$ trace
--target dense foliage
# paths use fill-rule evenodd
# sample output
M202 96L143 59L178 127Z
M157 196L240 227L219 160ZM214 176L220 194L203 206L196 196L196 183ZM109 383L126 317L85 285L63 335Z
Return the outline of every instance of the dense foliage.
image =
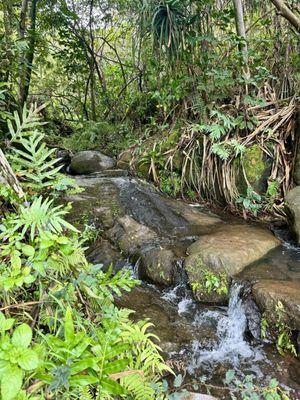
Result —
M300 13L298 1L216 0L0 0L0 148L1 169L6 164L12 182L0 173L1 222L0 227L0 377L1 400L48 399L178 399L185 386L184 378L179 374L171 384L162 378L173 373L163 360L156 336L150 333L151 325L148 321L131 322L131 311L115 307L114 298L138 284L127 269L114 274L86 261L84 238L91 239L95 233L86 230L83 234L67 221L70 205L59 204L60 192L80 190L70 178L62 174L62 162L55 156L57 148L73 151L96 149L125 160L133 173L152 180L169 196L182 196L193 201L207 201L224 206L247 217L263 216L267 213L283 215L282 199L292 185L294 165L299 145L295 130L300 84L299 51ZM263 390L256 388L251 379L239 380L229 371L224 385L230 385L231 395L246 398L287 399L286 394L273 379ZM284 310L279 303L274 311L277 317L277 347L280 352L297 353L290 337L293 333L283 320ZM226 295L228 291L226 276L213 274L203 267L203 282L192 285L195 292L205 291ZM262 335L266 334L269 322L265 316L262 321Z
M299 8L297 1L215 0L145 0L138 2L130 0L99 1L33 0L14 1L2 0L0 10L1 60L0 65L1 97L2 105L0 116L3 125L9 110L23 107L25 101L48 102L49 106L43 111L45 120L49 121L47 140L60 146L75 150L96 148L115 155L130 145L134 154L132 166L137 172L150 177L167 193L178 197L180 193L188 197L228 205L233 209L243 211L244 215L268 212L284 213L281 200L291 185L297 142L293 133L299 88ZM7 130L2 129L3 139Z
M47 399L51 398L72 399L100 399L123 398L146 399L164 398L162 387L158 380L162 373L172 372L164 363L155 336L148 331L151 325L148 321L131 322L130 317L131 311L114 307L113 297L129 290L138 283L126 269L111 276L111 270L104 272L101 265L90 265L85 258L83 244L76 229L65 220L69 207L54 204L53 196L60 180L65 178L59 174L59 167L54 166L57 161L44 143L37 109L31 109L28 113L25 108L21 120L18 115L9 123L12 146L7 154L25 191L21 198L1 182L0 192L4 214L0 228L0 298L1 302L0 321L0 377L1 399ZM16 144L22 144L22 151Z

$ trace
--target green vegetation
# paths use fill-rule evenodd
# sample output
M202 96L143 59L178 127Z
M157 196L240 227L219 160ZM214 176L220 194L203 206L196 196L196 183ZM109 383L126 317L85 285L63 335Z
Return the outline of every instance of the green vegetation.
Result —
M195 292L204 292L208 294L212 294L214 292L220 295L228 295L228 277L226 273L218 273L216 274L211 271L207 269L202 269L200 273L202 277L202 281L192 282L191 286L194 293Z
M128 271L104 272L99 265L90 265L85 256L85 245L97 240L101 232L84 216L78 224L84 225L82 233L67 220L71 205L61 205L58 200L64 192L76 193L82 190L63 171L68 171L69 161L57 157L57 150L68 155L84 150L98 150L115 157L125 150L123 164L129 165L132 174L151 180L167 195L221 207L249 218L262 218L269 214L284 217L283 198L293 185L294 166L299 146L295 128L300 86L300 57L299 52L300 12L295 0L142 0L0 0L0 301L0 387L2 400L75 399L165 399L170 389L162 380L163 375L173 373L164 362L148 321L131 322L131 311L115 308L113 297L138 285ZM202 265L202 281L192 284L192 290L225 297L228 293L228 277L224 273L214 274ZM285 323L283 307L279 304L276 309L279 353L296 352L291 340L291 330ZM273 382L261 395L268 400L286 396ZM238 389L256 391L251 382L237 382ZM120 214L119 205L113 203L109 209L114 217ZM268 320L263 320L262 333L266 333ZM182 388L178 378L174 387Z
M1 396L2 400L59 398L64 399L78 399L91 397L99 399L124 398L147 399L164 398L162 386L158 382L162 372L172 372L164 363L155 336L148 331L151 325L148 321L131 322L129 310L115 308L112 295L120 295L123 290L128 291L139 282L131 278L129 271L121 271L112 276L110 270L104 274L101 265L91 265L87 262L77 229L64 219L70 206L55 205L50 192L44 197L44 192L60 177L58 168L53 167L57 160L41 140L40 123L36 115L36 110L23 114L26 124L15 116L10 125L16 125L19 138L39 138L38 155L33 160L48 160L42 164L26 163L25 159L36 153L36 146L27 146L27 141L22 139L22 144L27 151L11 148L9 155L13 153L13 164L25 193L20 199L16 194L10 197L11 191L1 191L6 209L0 229L1 248L0 265L1 310L6 314L0 313L0 361L1 365L0 378ZM32 175L30 171L33 166L38 170L37 175ZM34 135L29 136L28 127L33 130Z
M170 400L180 400L188 393L185 388L185 386L191 386L196 391L202 388L210 395L214 392L221 393L229 398L233 400L239 399L246 400L289 400L290 398L288 392L280 387L278 381L275 379L271 379L269 383L264 387L257 387L254 383L254 379L253 375L248 375L242 380L237 376L234 370L228 370L225 378L223 381L224 386L211 385L205 381L208 379L204 376L198 381L195 381L189 384L190 385L185 384L185 375L180 374L176 375L171 389L166 381L163 382L166 388L169 388L171 394L169 397Z
M276 338L276 347L279 353L283 355L287 352L289 352L297 358L297 351L295 346L292 340L292 331L291 327L287 324L286 319L286 312L282 303L283 302L278 301L275 308L274 313L274 317L272 317L272 321L269 322L270 317L267 317L267 315L263 315L261 322L261 334L262 338L267 338L267 332L271 330L271 336Z
M0 66L0 129L2 140L6 139L10 112L16 109L21 115L25 102L48 105L39 111L47 123L45 139L50 145L75 151L95 149L116 156L123 150L130 148L133 170L141 176L151 178L165 193L229 206L231 210L248 215L263 216L264 212L284 214L282 199L292 184L296 144L294 128L300 83L299 76L299 9L294 1L220 0L147 0L140 2L129 0L83 0L76 2L61 0L28 0L11 2L4 0L0 4L1 61ZM31 149L32 157L36 157L31 174L36 175L37 167L42 161L36 153L41 139L31 135L23 139ZM276 190L270 197L269 182L277 182ZM280 14L278 3L283 3L288 11ZM31 161L26 157L21 163ZM261 201L253 198L261 195Z

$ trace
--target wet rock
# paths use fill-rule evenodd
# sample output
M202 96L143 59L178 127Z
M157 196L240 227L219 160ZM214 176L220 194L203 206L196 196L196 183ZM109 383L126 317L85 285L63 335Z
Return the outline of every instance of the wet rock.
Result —
M170 353L181 353L180 359L186 366L186 362L190 362L190 356L186 356L184 349L188 349L193 342L197 341L201 346L208 342L217 341L215 329L211 326L204 326L200 329L196 329L193 324L194 320L187 315L178 315L178 308L173 306L169 301L165 300L160 297L160 292L153 287L141 285L136 287L129 292L124 292L122 296L114 300L119 307L125 307L135 311L131 318L136 321L142 319L148 318L153 325L150 331L158 336L160 340L159 344L169 362L170 360Z
M236 225L224 225L212 234L202 236L199 240L192 244L187 250L188 256L184 264L188 270L194 269L193 273L197 275L197 270L204 268L208 269L215 273L220 273L225 272L230 276L236 275L248 265L264 256L269 251L279 245L280 241L273 236L269 231L259 227L243 224Z
M280 300L284 306L286 322L292 329L300 330L300 285L299 281L294 282L290 281L272 280L263 280L255 284L252 289L253 296L260 310L267 313L269 319L276 321L275 307Z
M171 286L174 282L174 274L175 258L173 253L171 250L160 248L154 248L144 251L141 257L141 265L140 270L141 278L149 280L157 284L165 286Z
M119 250L113 246L110 242L102 238L96 241L89 249L87 255L88 261L94 264L102 264L105 271L111 264L115 270L119 269L126 264L126 260L122 256Z
M105 155L100 152L96 151L81 151L74 156L71 161L70 168L70 172L75 175L86 175L97 172L110 169L115 167L116 161L112 158Z
M83 190L83 192L77 194L64 196L63 201L72 203L72 209L68 216L68 220L76 226L79 230L83 230L85 224L93 225L98 228L103 232L113 227L117 219L124 214L118 198L119 191L112 178L105 178L91 175L90 177L76 177L76 182Z
M119 155L117 162L117 168L125 170L129 170L130 168L130 164L132 160L133 157L132 152L131 150L126 150Z
M289 191L285 199L285 203L288 213L289 218L291 222L291 227L292 233L293 233L298 244L300 244L300 186L296 186L296 187Z
M197 241L187 248L188 256L185 261L184 265L188 275L189 282L196 287L198 283L201 288L196 290L196 295L199 301L223 304L222 303L226 302L227 296L224 292L220 294L215 291L208 293L205 289L205 282L203 287L203 275L205 270L208 270L220 279L221 274L225 274L228 278L236 275L244 269L248 265L265 255L269 251L281 243L267 230L254 226L243 224L237 225L223 225L218 230L211 234L203 236Z
M152 230L146 226L139 223L130 216L126 215L123 217L118 219L116 224L107 234L111 241L116 242L121 251L128 255L133 255L138 252L141 248L146 246L153 242L157 238L157 234Z
M108 169L110 170L106 170L99 172L94 173L93 176L95 177L102 178L100 177L107 178L113 178L124 177L128 176L128 171L121 169Z

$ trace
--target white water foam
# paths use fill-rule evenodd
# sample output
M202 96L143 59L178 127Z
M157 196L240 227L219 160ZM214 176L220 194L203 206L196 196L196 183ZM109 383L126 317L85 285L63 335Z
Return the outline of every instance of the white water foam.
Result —
M227 313L221 311L209 311L198 314L193 324L199 328L209 320L215 320L217 327L217 334L218 342L211 350L203 349L198 341L194 341L191 348L192 356L188 371L191 373L201 365L215 363L228 363L235 368L243 361L249 359L254 362L263 359L263 355L260 349L256 347L251 347L244 338L245 331L247 326L247 321L244 308L240 294L242 287L240 284L234 284L231 290L229 305Z
M180 315L185 313L189 311L191 307L194 303L194 302L191 298L187 298L187 297L183 299L178 303L178 314Z

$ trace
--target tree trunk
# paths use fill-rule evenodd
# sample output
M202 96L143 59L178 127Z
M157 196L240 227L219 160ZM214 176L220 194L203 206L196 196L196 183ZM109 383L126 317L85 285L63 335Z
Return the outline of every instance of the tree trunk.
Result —
M5 183L3 184L7 185L13 189L15 193L20 197L18 198L22 198L24 197L24 193L21 186L20 185L17 178L14 173L4 154L0 148L0 182Z
M96 110L95 91L95 72L94 65L93 61L91 61L90 68L90 90L91 108L92 120L95 121L96 121L97 117L96 114Z
M22 109L27 99L29 91L32 72L36 41L36 28L37 6L38 0L31 0L30 21L30 35L29 40L28 49L25 61L25 69L24 74L22 80L20 84L20 103Z
M19 36L20 40L23 40L25 36L26 26L26 21L28 8L29 0L23 0L22 3L20 14L19 31Z
M5 49L5 53L1 55L1 61L5 66L4 73L0 75L0 80L4 82L8 82L10 75L10 69L12 61L12 54L11 49L13 46L13 29L12 25L13 21L13 3L9 0L2 0L2 4L3 12L4 16L3 21L5 35L4 36Z
M279 12L280 16L281 15L291 23L297 31L298 32L300 33L300 18L296 16L293 12L285 3L285 1L281 0L271 0L271 1L275 6Z
M246 31L244 21L244 16L242 0L233 0L235 11L236 30L239 37L243 38L243 42L240 46L240 47L242 54L244 65L246 78L248 78L250 75L248 61L248 48L246 40Z

